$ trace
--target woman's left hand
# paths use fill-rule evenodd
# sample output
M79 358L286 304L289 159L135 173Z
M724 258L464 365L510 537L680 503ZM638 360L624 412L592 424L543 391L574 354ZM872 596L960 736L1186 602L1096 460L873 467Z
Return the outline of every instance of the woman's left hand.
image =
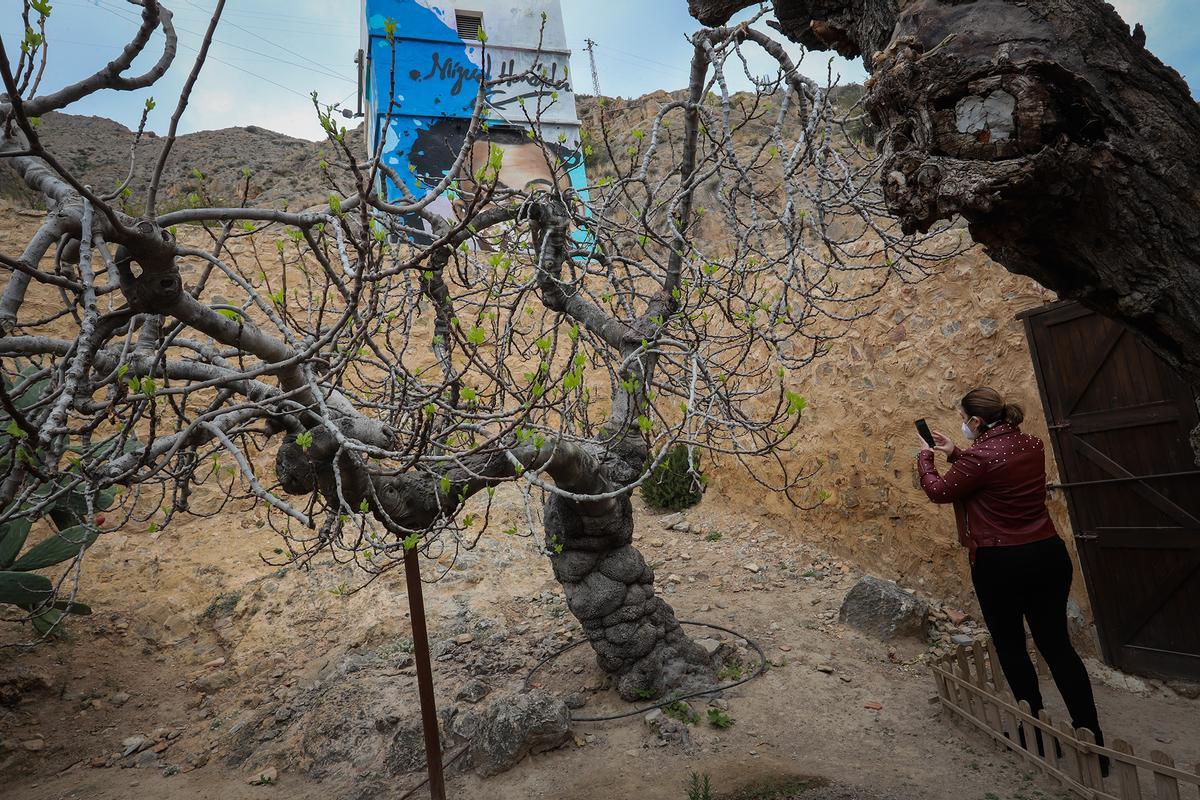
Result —
M932 435L934 439L935 445L932 449L939 451L949 457L953 455L956 447L953 441L946 435L937 431L933 431Z

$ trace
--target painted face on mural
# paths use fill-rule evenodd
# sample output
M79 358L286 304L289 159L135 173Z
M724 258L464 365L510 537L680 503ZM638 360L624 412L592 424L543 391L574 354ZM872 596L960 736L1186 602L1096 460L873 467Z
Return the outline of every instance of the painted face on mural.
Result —
M564 191L570 188L569 169L578 159L570 149L556 143L541 144L530 139L523 128L493 126L487 134L475 142L460 172L459 181L463 192L447 202L448 210L460 221L468 208L464 195L479 190L473 176L489 163L490 148L497 147L503 152L498 182L500 188L521 191L549 190L554 187ZM431 186L447 174L465 141L467 120L443 119L423 130L407 156L425 185Z
M556 176L548 161L548 157L553 158L553 154L543 150L541 146L529 140L516 141L476 140L472 150L469 174L473 176L482 166L487 165L492 147L499 148L503 155L498 180L500 187L516 190L548 190L556 185L561 191L569 187L562 169Z

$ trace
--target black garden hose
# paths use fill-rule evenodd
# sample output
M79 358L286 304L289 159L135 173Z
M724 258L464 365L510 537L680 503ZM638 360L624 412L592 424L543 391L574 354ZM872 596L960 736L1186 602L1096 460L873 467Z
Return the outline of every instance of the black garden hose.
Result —
M572 714L571 722L598 722L616 720L643 714L651 710L668 706L676 702L720 692L746 683L762 675L766 671L767 660L762 648L754 641L743 634L716 624L681 620L680 624L709 628L730 634L744 641L757 652L760 660L754 672L738 680L710 688L681 695L675 695L666 700L629 711L611 715L580 717ZM534 666L527 675L524 682L524 688L528 690L535 674L547 664L576 647L587 642L587 638L570 643L551 654Z

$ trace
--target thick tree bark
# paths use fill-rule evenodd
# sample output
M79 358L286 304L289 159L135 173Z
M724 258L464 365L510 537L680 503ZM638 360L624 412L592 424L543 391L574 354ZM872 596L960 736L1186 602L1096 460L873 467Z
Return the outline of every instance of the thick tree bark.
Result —
M1200 467L1200 424L1191 432L1191 445L1196 456L1196 465ZM1200 409L1200 395L1197 396L1197 405L1199 411Z
M613 499L597 503L580 502L553 495L547 500L545 511L546 541L556 579L563 585L569 608L580 622L596 653L598 665L615 679L620 696L628 701L711 687L715 684L713 659L684 633L669 605L654 592L654 573L632 543L634 520L628 491ZM637 477L646 456L644 444L630 436L625 446L608 444L587 471L588 491L599 495Z
M617 514L590 515L577 503L553 496L546 504L546 533L548 546L562 550L551 557L555 577L563 586L570 609L583 626L595 652L599 666L614 677L619 694L626 700L664 696L674 692L714 686L712 658L683 632L669 605L654 592L654 574L632 542L633 527L632 508L628 495L624 495Z
M971 234L997 262L1097 311L1132 326L1158 352L1200 384L1200 154L1200 109L1182 78L1143 47L1144 35L1133 35L1114 10L1102 0L774 0L778 29L808 47L862 57L869 70L867 107L880 131L879 142L887 161L883 176L888 205L908 230L928 230L935 222L961 214L969 222ZM705 24L721 24L748 1L689 0L692 13Z

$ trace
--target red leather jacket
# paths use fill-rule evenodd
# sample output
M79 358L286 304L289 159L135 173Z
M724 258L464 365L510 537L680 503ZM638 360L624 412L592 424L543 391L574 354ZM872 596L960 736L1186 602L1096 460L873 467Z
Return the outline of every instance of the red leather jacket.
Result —
M1057 531L1046 507L1046 481L1044 444L1039 438L1022 433L1016 425L1000 424L982 433L965 452L956 448L950 459L951 466L944 476L939 475L934 464L934 452L927 450L921 452L918 462L922 488L934 503L954 505L960 543L968 547L973 565L977 548L1026 544L1057 536Z

